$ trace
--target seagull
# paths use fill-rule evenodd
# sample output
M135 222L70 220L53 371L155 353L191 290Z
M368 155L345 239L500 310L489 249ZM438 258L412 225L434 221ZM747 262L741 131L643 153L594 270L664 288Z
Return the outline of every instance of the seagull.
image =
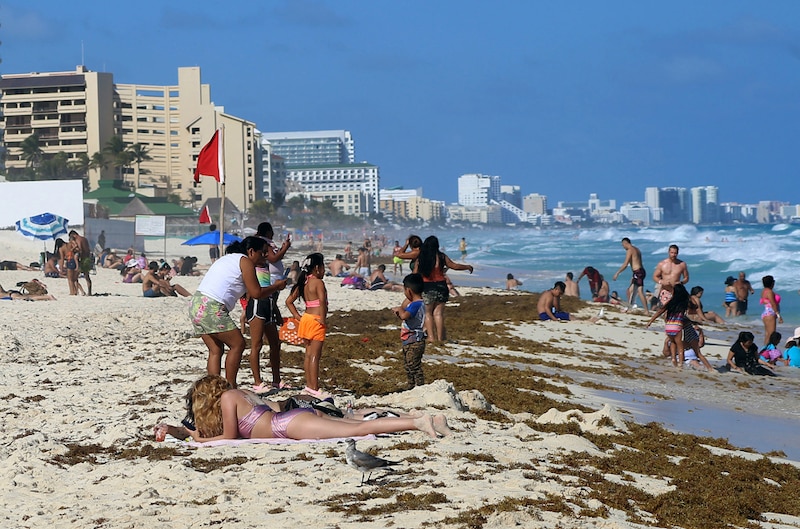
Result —
M347 447L345 452L347 464L362 473L361 487L365 483L364 475L368 474L366 482L369 483L371 476L371 472L376 469L398 464L399 462L382 459L360 451L356 449L356 442L351 438L346 439Z

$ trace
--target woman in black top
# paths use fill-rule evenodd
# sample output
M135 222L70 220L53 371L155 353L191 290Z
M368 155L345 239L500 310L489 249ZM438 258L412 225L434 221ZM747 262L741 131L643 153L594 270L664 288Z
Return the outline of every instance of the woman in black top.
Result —
M744 372L753 375L775 376L775 373L770 369L758 363L758 349L754 342L754 335L747 331L741 331L737 340L730 348L727 359L727 363L731 370L735 371Z

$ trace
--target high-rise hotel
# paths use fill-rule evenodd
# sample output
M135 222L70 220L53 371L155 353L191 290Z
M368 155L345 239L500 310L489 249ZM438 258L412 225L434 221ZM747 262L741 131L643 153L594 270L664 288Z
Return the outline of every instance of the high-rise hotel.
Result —
M243 211L261 196L260 143L254 123L225 113L224 108L211 103L210 85L201 83L200 67L178 68L178 84L170 86L115 84L111 73L92 72L82 65L73 71L3 75L0 80L2 118L0 125L6 154L5 169L10 172L25 170L28 161L23 157L22 146L26 138L36 134L43 155L47 158L63 151L70 161L102 152L112 137L118 136L127 147L139 143L147 155L117 170L108 165L89 171L89 189L97 189L100 180L122 180L130 189L146 195L177 195L184 204L198 205L205 199L218 196L219 188L214 179L203 179L198 185L193 182L193 173L199 151L218 127L225 126L226 195Z

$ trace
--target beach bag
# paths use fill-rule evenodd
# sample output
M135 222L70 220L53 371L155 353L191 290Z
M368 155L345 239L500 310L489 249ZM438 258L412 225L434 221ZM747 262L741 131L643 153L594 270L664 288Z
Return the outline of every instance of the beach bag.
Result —
M24 295L31 295L35 296L40 295L46 295L48 292L44 284L36 279L31 280L33 281L17 283L17 286L20 287L20 293Z
M299 322L296 318L285 318L283 323L279 329L279 339L283 342L294 345L303 345L303 340L298 336Z

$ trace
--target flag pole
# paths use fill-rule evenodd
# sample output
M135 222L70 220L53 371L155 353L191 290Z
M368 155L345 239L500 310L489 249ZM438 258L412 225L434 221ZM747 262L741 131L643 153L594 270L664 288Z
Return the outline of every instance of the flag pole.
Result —
M224 252L224 216L225 194L225 180L223 176L220 183L221 191L220 213L220 217L219 221L220 225L220 240L219 245L220 249L219 253L221 257ZM224 137L224 124L222 124L219 129L219 153L221 166L221 175L225 174Z

